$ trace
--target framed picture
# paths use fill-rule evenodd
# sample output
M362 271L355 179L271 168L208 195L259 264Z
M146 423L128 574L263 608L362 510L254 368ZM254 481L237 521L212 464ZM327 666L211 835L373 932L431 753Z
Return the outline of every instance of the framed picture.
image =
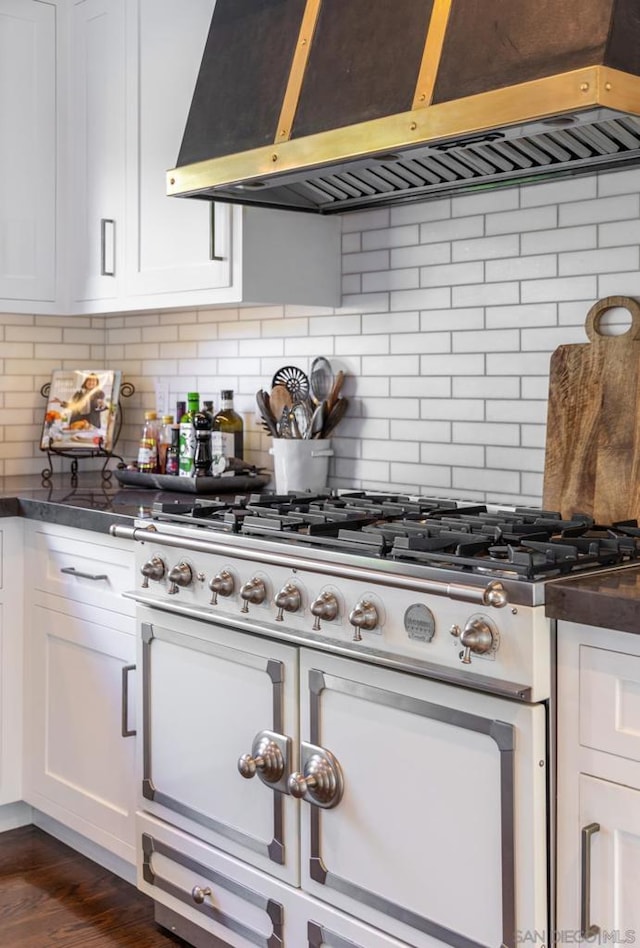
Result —
M52 375L46 408L40 446L41 450L66 451L99 449L109 452L113 449L121 372L102 369L92 370L55 370Z

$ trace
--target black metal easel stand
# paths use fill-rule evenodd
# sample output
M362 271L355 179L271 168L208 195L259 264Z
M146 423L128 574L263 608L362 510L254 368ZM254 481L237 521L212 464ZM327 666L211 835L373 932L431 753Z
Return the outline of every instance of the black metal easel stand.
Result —
M45 486L49 485L54 472L53 467L53 457L70 458L70 480L72 488L78 485L78 464L80 460L92 458L103 458L104 462L100 473L102 481L108 483L112 477L112 471L108 469L109 461L114 457L124 465L124 459L118 454L114 450L120 436L123 420L122 403L121 399L130 397L135 391L135 386L131 383L126 382L121 384L116 412L116 420L112 448L108 451L104 448L102 438L96 445L67 448L54 448L51 438L47 447L41 450L46 450L48 465L41 472L42 481ZM41 389L41 395L48 399L50 391L50 383L45 383Z

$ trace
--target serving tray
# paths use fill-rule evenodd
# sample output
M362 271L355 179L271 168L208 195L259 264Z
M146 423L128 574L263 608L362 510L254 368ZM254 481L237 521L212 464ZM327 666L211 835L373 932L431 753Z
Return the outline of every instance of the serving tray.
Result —
M267 485L271 478L270 472L231 472L209 477L183 477L172 475L150 474L118 468L114 470L115 477L122 486L198 494L217 494L231 492L245 492L258 490Z

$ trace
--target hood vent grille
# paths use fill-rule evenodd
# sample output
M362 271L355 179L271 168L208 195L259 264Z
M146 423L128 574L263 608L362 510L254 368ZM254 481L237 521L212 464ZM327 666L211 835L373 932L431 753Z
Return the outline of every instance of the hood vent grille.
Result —
M640 146L640 118L624 117L567 128L559 128L525 136L509 138L506 134L494 134L475 140L471 144L453 143L435 146L401 159L383 158L359 168L356 164L343 171L333 169L330 174L306 177L301 181L278 187L277 180L272 181L273 199L262 191L263 203L285 206L281 201L303 202L327 212L336 212L374 206L382 206L434 195L457 193L498 185L506 186L535 177L541 179L589 172L598 167L608 168L637 157Z
M217 0L178 164L167 176L168 194L329 214L589 172L640 163L640 8L636 0L582 0L580 18L575 18L575 0L507 0L305 0ZM242 48L251 50L246 61L236 53ZM336 125L327 127L333 113Z

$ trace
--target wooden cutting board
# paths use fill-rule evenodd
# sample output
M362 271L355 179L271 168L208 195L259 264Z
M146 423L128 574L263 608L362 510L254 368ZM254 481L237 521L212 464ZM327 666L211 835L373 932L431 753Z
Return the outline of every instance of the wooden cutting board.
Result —
M596 303L587 314L586 330L590 343L560 346L551 356L543 499L544 509L557 510L567 517L576 512L589 514L599 523L607 524L640 516L640 304L627 297L608 297ZM614 307L624 307L631 313L632 323L628 331L620 336L602 335L599 328L603 314Z

